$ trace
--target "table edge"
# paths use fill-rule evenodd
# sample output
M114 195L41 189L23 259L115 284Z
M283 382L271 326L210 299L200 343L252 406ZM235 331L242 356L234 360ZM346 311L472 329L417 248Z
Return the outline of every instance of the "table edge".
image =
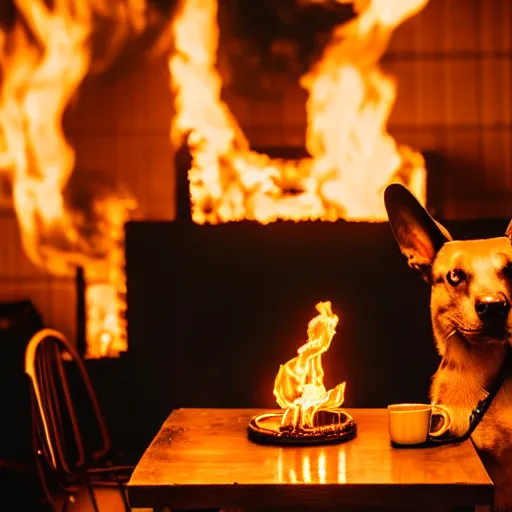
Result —
M372 484L235 484L188 484L175 486L161 485L141 485L127 484L128 497L132 507L151 507L156 508L166 506L172 509L192 509L234 507L247 508L248 504L260 508L267 508L287 506L307 506L328 507L335 503L336 507L343 506L353 506L370 507L385 504L389 507L399 507L405 502L421 503L426 507L459 507L483 505L492 505L494 498L494 486L491 482L478 484L461 482L445 484Z

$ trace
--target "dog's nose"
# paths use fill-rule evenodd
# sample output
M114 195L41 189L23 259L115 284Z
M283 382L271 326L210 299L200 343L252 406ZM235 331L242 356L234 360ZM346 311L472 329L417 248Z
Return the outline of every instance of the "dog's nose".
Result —
M476 301L475 307L478 317L482 320L497 320L508 315L510 309L510 305L506 297L500 294L499 296L489 296Z

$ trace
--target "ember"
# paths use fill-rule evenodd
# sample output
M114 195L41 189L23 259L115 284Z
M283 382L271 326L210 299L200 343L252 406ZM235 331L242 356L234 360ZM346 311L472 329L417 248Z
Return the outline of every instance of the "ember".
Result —
M274 385L274 395L279 406L284 409L284 413L272 413L260 415L252 419L249 425L249 436L257 441L269 441L289 443L338 442L352 438L356 433L356 426L350 415L341 409L344 399L345 381L327 391L323 382L324 374L321 357L329 349L339 318L332 312L331 301L317 303L316 308L319 314L308 323L308 342L299 347L297 356L280 366Z

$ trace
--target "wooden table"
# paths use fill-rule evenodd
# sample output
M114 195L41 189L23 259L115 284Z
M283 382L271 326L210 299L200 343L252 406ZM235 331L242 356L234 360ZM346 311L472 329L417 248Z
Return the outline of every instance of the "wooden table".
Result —
M358 434L356 438L343 444L312 447L282 447L258 445L248 440L246 427L251 417L265 411L246 409L178 409L170 415L138 464L128 484L129 499L133 507L147 507L159 510L167 506L172 510L235 507L256 509L286 507L298 509L327 508L350 510L360 507L419 510L425 509L446 510L456 507L471 507L492 504L493 486L471 442L426 449L394 449L389 444L386 409L347 409L358 425Z

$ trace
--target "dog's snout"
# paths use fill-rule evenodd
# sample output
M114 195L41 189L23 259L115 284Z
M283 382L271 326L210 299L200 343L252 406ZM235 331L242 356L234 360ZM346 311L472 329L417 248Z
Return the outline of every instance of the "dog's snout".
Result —
M475 305L475 309L479 318L482 320L490 320L502 318L508 315L510 308L509 300L503 295L501 294L497 296L488 296L476 301Z

